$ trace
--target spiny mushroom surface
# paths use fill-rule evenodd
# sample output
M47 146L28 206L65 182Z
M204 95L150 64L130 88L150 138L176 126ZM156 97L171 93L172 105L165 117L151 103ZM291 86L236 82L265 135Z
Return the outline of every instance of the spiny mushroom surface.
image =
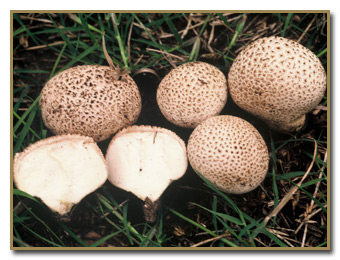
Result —
M156 204L162 194L171 182L180 178L185 174L187 167L187 162L186 147L184 141L173 132L164 128L148 126L132 126L123 129L116 134L111 141L107 150L106 159L109 174L108 179L113 185L132 193L142 200L146 202L146 207L151 207ZM146 217L149 222L153 222L154 218L152 214L156 210L151 210L151 215Z
M256 188L264 179L268 169L269 157L267 147L260 133L248 122L238 117L226 115L222 115L209 118L196 127L189 138L187 149L189 162L195 171L201 174L207 179L216 187L221 190L228 193L239 194L248 192Z
M68 213L74 205L81 201L84 197L98 188L107 180L107 168L103 154L92 138L78 135L60 135L44 139L33 144L28 147L22 152L15 155L14 162L14 181L17 188L33 196L39 197L51 210L62 216Z
M221 112L225 105L227 100L227 83L224 74L216 67L204 62L189 62L184 64L183 64L172 70L163 78L158 88L156 97L160 110L166 119L172 123L179 126L189 128L194 128L206 118L217 115Z
M58 74L48 81L42 90L39 102L41 109L43 121L48 128L55 134L79 134L93 137L95 141L101 141L106 139L123 127L133 124L138 119L141 109L141 97L137 86L131 77L125 74L116 79L115 70L108 66L88 65L83 65L70 68Z
M294 41L281 37L273 36L259 39L251 43L241 51L232 64L228 77L228 87L232 98L238 106L251 113L265 120L272 129L282 132L293 132L298 131L303 127L305 120L305 114L309 112L318 105L322 99L326 89L326 73L318 57L311 51L302 45Z

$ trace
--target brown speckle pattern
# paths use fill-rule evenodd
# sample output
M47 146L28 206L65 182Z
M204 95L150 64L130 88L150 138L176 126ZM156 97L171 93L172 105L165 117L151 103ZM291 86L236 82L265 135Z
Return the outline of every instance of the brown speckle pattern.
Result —
M273 36L259 39L245 47L235 59L228 75L228 87L231 95L236 104L245 110L267 121L270 126L277 130L285 132L295 131L302 127L304 123L305 114L311 111L321 100L325 92L326 86L326 73L318 57L311 51L302 45L294 41L281 37Z
M202 62L190 62L179 66L164 77L157 90L157 101L160 109L165 118L174 124L182 127L193 128L208 117L214 116L219 114L225 105L227 100L227 90L226 79L223 73L215 67L209 64Z
M114 80L111 68L107 66L89 65L84 65L68 69L58 74L46 83L42 91L39 103L41 108L43 119L45 124L50 130L56 134L80 134L92 137L97 141L101 141L106 139L120 129L133 123L137 120L141 110L141 97L137 86L131 77L124 74L120 80Z
M226 115L222 115L209 118L195 128L189 139L187 149L189 161L194 170L198 172L204 176L219 189L225 192L238 194L248 192L256 188L264 179L268 169L269 157L267 147L262 137L256 129L248 122L238 117Z

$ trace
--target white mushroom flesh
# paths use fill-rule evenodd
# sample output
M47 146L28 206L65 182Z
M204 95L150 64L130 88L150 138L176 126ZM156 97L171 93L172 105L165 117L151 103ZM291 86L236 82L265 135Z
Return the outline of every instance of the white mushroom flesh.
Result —
M78 136L75 138L60 136L38 142L27 150L27 151L16 155L14 166L14 178L16 185L19 189L39 198L50 208L61 215L68 213L74 204L80 202L83 197L100 187L107 180L107 169L104 158L96 144L93 142L92 138Z
M138 197L143 200L147 198L153 201L157 200L172 181L178 179L183 176L187 168L187 160L185 144L180 138L170 131L161 128L151 127L149 128L142 126L140 132L137 127L129 128L134 130L119 132L110 144L106 156L109 173L109 181L114 185L120 188L133 193Z

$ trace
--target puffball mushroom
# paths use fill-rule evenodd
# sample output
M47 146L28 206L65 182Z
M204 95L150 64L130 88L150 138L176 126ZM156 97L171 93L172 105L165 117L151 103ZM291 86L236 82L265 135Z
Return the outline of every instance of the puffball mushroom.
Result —
M269 157L267 147L260 133L248 122L238 117L227 115L222 115L209 118L196 127L189 138L187 148L189 162L194 170L202 175L221 191L234 194L240 194L248 192L256 188L264 179L268 169Z
M151 126L132 126L120 130L112 139L108 147L106 155L106 160L108 167L108 180L115 186L132 193L145 202L144 209L145 217L148 222L155 222L155 213L159 204L159 198L172 181L179 179L185 174L187 167L187 162L186 147L184 141L173 132L163 128Z
M137 85L129 75L124 74L117 78L118 69L116 70L108 66L88 65L83 65L66 69L49 80L43 88L39 102L41 109L43 121L48 128L55 134L79 134L93 137L96 142L101 141L106 139L123 127L133 124L138 118L141 111L141 97Z
M232 98L236 104L245 110L261 118L268 123L270 127L279 132L292 132L299 131L303 126L305 122L305 114L309 112L320 103L326 89L326 73L318 57L311 51L302 45L294 41L281 37L272 36L256 40L244 48L235 59L230 69L228 76L228 87Z
M87 195L99 188L107 179L107 168L103 154L92 138L78 135L59 135L41 140L29 146L23 152L15 154L14 161L14 181L17 188L33 196L39 197L52 211L57 213L60 217L67 216L73 205L77 204Z
M217 115L221 112L225 105L227 100L227 84L225 76L219 69L214 66L204 62L189 62L179 66L168 73L161 82L157 90L157 102L161 112L167 120L174 124L182 127L191 128L195 127L204 120L209 117Z

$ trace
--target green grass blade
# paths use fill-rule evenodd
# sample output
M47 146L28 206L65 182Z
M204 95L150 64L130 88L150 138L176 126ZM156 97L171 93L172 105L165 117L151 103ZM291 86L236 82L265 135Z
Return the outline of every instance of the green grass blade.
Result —
M21 33L25 32L26 28L24 27L20 28L18 28L18 29L14 31L12 35L14 36L12 37L16 37L16 36L21 34Z
M59 27L55 22L51 15L49 13L48 16L51 21L55 27L56 31L67 45L67 46L71 52L74 56L77 52L75 48L71 42L70 42L69 38L65 35L63 31L59 29Z
M62 228L76 241L82 246L84 247L88 247L88 245L83 241L71 230L63 223L61 222L59 223Z
M70 67L77 62L82 60L85 57L94 51L98 46L99 42L97 41L95 44L87 49L79 55L75 57L62 68L55 74L57 74L62 71Z
M25 192L15 188L13 188L13 195L22 196L30 199L40 204L41 204L40 201L39 201L33 196Z
M276 181L287 180L288 180L298 177L302 176L306 173L302 171L297 171L295 172L291 172L278 175L276 173L275 177ZM312 176L317 174L317 172L310 172L309 175ZM273 173L270 173L267 175L272 176L273 176Z
M111 13L111 20L112 18L115 34L115 36L118 43L119 48L121 55L122 61L123 59L124 68L128 68L128 58L126 52L127 54L124 43L122 41L121 34L120 36L119 27L118 29L119 24L117 20L116 15L113 13Z
M221 13L219 13L217 14L220 19L224 22L227 27L232 28L233 27Z
M28 85L28 86L23 88L23 89L20 90L20 95L13 108L13 112L17 113L22 101L26 94L28 90L31 86L32 85Z
M216 214L213 213L217 212L217 197L215 196L213 196L212 211L211 210L212 216L212 222L215 230L217 233L218 228L217 227L217 221Z
M180 213L170 208L169 207L169 211L179 217L191 224L197 227L211 235L211 236L215 237L219 236L218 235L214 233L214 232L207 228L194 221L189 218L186 217ZM224 242L226 244L232 247L237 247L239 246L230 241L224 238L220 238L220 240Z
M270 141L271 149L272 165L272 174L273 179L272 181L273 185L274 199L274 207L276 207L279 203L279 193L277 185L276 172L277 159L276 155L276 151L274 143L271 132L270 133ZM274 220L275 222L275 219Z
M159 46L160 45L157 41L151 34L147 28L139 18L136 14L132 13L133 16L136 21L140 24L143 29L147 34L153 43L157 45L155 46Z
M318 56L319 58L325 54L327 54L327 48L323 49L322 51L317 54L317 58Z
M111 206L109 201L102 194L96 193L97 197L102 204L111 212L121 221L123 222L126 221L125 226L129 231L130 232L135 235L135 236L141 240L142 237L136 229L132 226L130 222L127 222L122 215L115 210L114 207Z
M206 28L208 23L210 20L212 16L212 15L210 12L207 16L207 17L204 22L199 33L199 38L202 36Z
M38 38L30 31L17 13L13 13L13 18L23 27L26 32L34 42L36 45L40 45Z
M33 102L30 106L24 113L20 118L18 122L14 125L13 129L13 133L17 133L16 132L20 126L24 121L26 117L30 114L33 108L38 104L40 98L40 94Z
M256 229L252 231L251 236L254 240L258 234L261 233L265 234L265 235L271 239L281 247L289 247L277 237L266 229L266 225L263 221L260 223L256 223ZM253 220L250 216L246 215L245 214L245 218L249 220L250 221L252 220L255 224L255 220Z
M201 208L216 216L220 217L237 225L243 225L243 222L241 220L229 215L222 213L217 212L212 210L210 210L198 204L194 203L192 203L192 204Z
M195 203L191 203L209 212L213 215L213 219L218 220L224 227L229 233L236 237L238 241L242 242L243 245L249 246L246 241L243 240L241 235L237 235L234 230L236 228L231 228L227 223L227 221L231 222L237 225L243 225L242 221L236 218L226 214L217 212L216 210L210 210L202 206ZM215 227L215 224L214 226L216 233L218 229L217 226L217 222ZM244 228L243 230L247 231L248 230L251 228L247 229Z
M66 245L60 244L58 244L40 235L25 225L21 223L20 223L22 226L36 237L45 242L53 246L58 247L63 247Z
M39 222L43 225L46 229L60 244L58 244L52 241L46 239L35 232L32 231L32 233L36 235L39 238L55 246L65 246L63 242L59 236L41 219L24 203L23 204L28 212ZM26 228L27 228L25 224L24 226ZM22 223L21 223L22 225L24 224Z
M170 30L173 34L175 38L180 45L184 42L183 41L176 27L172 21L171 17L170 19L170 14L168 13L162 13L163 16L165 21L167 24Z
M327 167L327 162L325 162L319 158L317 157L316 156L315 161L317 164L321 164L322 166ZM308 152L304 151L302 152L310 158L313 159L313 155Z
M104 243L105 242L109 239L123 232L123 230L118 230L120 231L117 231L104 237L90 245L90 247L97 247Z
M55 62L51 72L49 78L52 78L55 74L55 72L57 68L61 58L67 46L67 44L64 44L57 58L56 62Z
M96 38L93 34L89 27L89 25L87 21L87 17L86 19L85 14L81 13L79 15L78 13L81 23L82 27L83 25L84 30L87 34L88 38L89 36L90 38L93 42L96 42Z
M199 55L200 47L200 41L201 41L199 37L196 37L195 41L194 42L192 50L189 57L189 61L197 61Z
M131 227L129 222L128 221L127 212L128 208L128 204L124 204L126 205L123 205L123 208L122 221L126 231L126 235L129 240L130 244L133 245L133 239L131 235L130 230L129 231L130 227Z
M86 23L86 25L84 25L81 19L81 18L74 14L70 14L69 17L74 21L79 24L83 26L87 26L88 28L88 29L100 34L102 33L102 31L93 26Z
M302 189L311 185L314 185L320 182L328 180L325 178L316 178L318 179L314 179L310 181L303 183L300 187L301 189L302 187Z
M20 247L32 247L31 245L14 236L13 237L13 242L14 242L18 244L19 244Z
M288 12L287 17L285 21L284 27L281 33L281 36L284 37L286 33L288 27L291 23L292 18L294 14L295 13L289 13Z
M39 140L43 139L44 138L40 136L30 127L29 126L29 131ZM21 120L20 116L14 111L13 110L13 114L17 119ZM25 127L26 126L26 122L24 121L22 121L22 123Z
M141 242L140 247L161 247L161 244L152 240L155 236L157 232L157 227L155 226L151 227L149 231L147 233L148 227L150 225L145 225L145 228L143 234L144 240Z
M312 200L321 208L324 213L327 213L327 209L325 207L320 201L315 198L314 197L314 196L302 187L304 185L299 186L298 188L302 191ZM294 185L297 186L297 184L293 182L290 182ZM317 184L314 182L312 184L311 182L311 186L313 184ZM328 201L323 202L326 204L327 202Z
M36 105L35 105L32 110L25 125L24 126L17 139L13 149L13 154L15 154L19 151L22 144L28 132L33 121L38 110L38 106Z
M229 206L238 214L243 225L246 225L245 219L244 218L243 213L237 206L228 196L218 189L207 180L203 175L198 172L197 173L204 181L207 186L222 197Z
M27 73L25 74L36 74L34 73L41 74L48 74L49 72L44 70L40 70L26 69L13 69L13 73L15 74L19 73L23 74Z
M241 35L242 32L245 24L246 23L247 15L245 14L243 14L241 18L241 19L237 25L236 30L235 28L235 32L232 39L231 40L228 46L228 50L230 50L232 48L236 41L239 35Z
M324 242L316 246L317 247L323 247L327 246L327 243L329 242L325 241Z

